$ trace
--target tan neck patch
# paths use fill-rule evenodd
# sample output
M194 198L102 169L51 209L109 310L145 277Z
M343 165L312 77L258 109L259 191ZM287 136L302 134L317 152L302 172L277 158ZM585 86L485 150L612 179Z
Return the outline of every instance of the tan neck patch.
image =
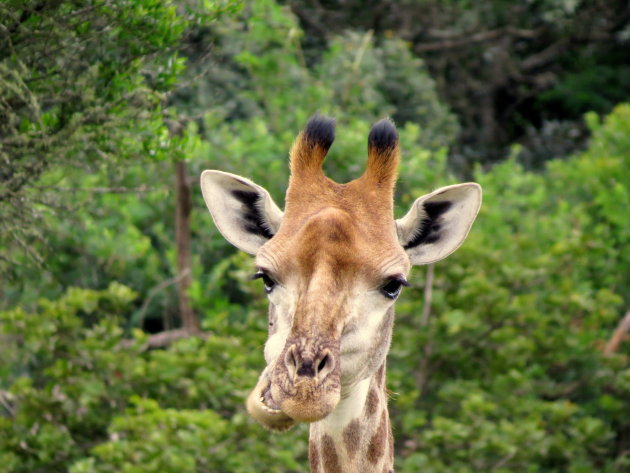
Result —
M320 462L318 449L314 439L310 439L309 444L309 460L311 469L311 473L319 473L319 466Z
M350 422L343 432L344 443L345 445L346 451L350 459L353 459L360 447L361 443L362 428L362 424L359 419L355 419Z
M322 453L323 459L324 473L343 473L340 466L339 459L336 449L334 441L330 435L325 434L323 438L322 445L323 448Z
M369 391L367 397L365 409L368 416L373 416L376 412L379 406L379 402L378 395L374 386L372 386Z
M312 424L310 435L319 448L312 447L310 452L312 473L336 473L337 471L345 473L393 473L393 438L387 408L387 395L384 384L379 386L381 380L380 376L385 374L384 365L382 369L377 370L369 381L369 388L365 390L362 399L363 405L355 411L357 416L349 419L343 423L335 421L328 421ZM315 464L312 459L319 453ZM336 416L334 411L331 416Z
M385 448L387 445L387 412L383 410L378 428L372 437L369 444L367 452L367 458L371 463L376 464L383 456L385 452Z

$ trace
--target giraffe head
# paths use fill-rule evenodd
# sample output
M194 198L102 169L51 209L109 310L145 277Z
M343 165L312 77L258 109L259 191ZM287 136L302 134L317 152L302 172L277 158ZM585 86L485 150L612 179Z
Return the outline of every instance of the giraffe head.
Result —
M317 422L333 411L342 396L360 381L373 375L385 358L390 344L393 321L393 305L406 281L411 266L432 263L447 256L458 248L466 237L480 207L482 190L478 184L468 183L445 187L417 199L404 218L393 219L393 193L399 159L398 135L392 121L378 121L369 132L367 168L362 176L346 184L335 183L323 174L322 163L334 139L334 120L315 115L298 136L291 150L291 173L284 212L279 209L265 189L242 177L218 171L205 171L200 178L203 196L217 227L226 239L242 250L256 256L256 278L262 279L269 301L269 335L264 352L267 364L247 402L248 411L267 428L283 431L297 422Z

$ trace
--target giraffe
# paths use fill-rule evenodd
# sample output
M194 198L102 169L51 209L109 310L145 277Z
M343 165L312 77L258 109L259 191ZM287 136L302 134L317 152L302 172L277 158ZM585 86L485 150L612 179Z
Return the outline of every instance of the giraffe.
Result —
M366 170L359 178L341 185L324 176L322 164L335 136L335 120L315 114L295 140L290 152L290 177L283 212L264 188L241 176L215 170L205 170L201 177L202 195L220 233L237 248L255 256L256 272L253 279L262 279L269 302L269 333L264 349L266 365L246 403L249 413L267 429L283 432L299 422L309 422L309 460L312 473L393 473L393 436L387 407L386 356L390 346L394 316L394 303L404 286L411 266L437 262L456 250L466 237L481 205L481 187L474 182L448 186L416 199L405 217L393 220L393 194L400 154L396 128L388 118L373 124L368 137L368 156Z

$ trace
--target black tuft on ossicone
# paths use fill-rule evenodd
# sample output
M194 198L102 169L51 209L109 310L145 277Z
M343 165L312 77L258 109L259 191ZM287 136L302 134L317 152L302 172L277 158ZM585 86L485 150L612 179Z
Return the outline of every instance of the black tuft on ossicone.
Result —
M377 152L382 152L387 151L395 147L398 141L398 134L394 124L390 119L386 118L379 121L372 126L368 138L368 149L375 148Z
M304 135L307 140L322 147L326 151L330 148L335 138L335 119L316 114L309 119L309 120L304 130Z

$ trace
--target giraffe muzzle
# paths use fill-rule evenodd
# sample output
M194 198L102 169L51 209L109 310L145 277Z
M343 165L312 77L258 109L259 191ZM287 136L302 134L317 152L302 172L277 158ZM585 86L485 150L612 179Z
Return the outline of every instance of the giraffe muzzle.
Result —
M322 419L333 411L340 399L340 385L339 342L319 343L305 343L299 339L294 338L287 341L285 348L279 357L272 372L269 396L281 411L296 421L305 422L314 422Z
M315 349L306 348L294 339L287 343L281 355L263 371L256 386L250 394L246 404L249 413L266 428L277 431L286 431L298 422L313 422L321 420L334 410L340 399L340 385L339 344L328 344L319 346Z
M322 383L330 373L334 371L336 361L335 357L330 349L326 348L321 349L315 354L306 350L300 349L298 345L292 344L286 351L284 357L285 366L289 377L293 383L298 383L302 380L306 380L313 379L316 384Z
M268 367L262 373L257 384L248 397L246 404L247 409L251 416L268 429L276 431L285 431L294 426L297 422L282 411L271 395L271 381L268 375Z

